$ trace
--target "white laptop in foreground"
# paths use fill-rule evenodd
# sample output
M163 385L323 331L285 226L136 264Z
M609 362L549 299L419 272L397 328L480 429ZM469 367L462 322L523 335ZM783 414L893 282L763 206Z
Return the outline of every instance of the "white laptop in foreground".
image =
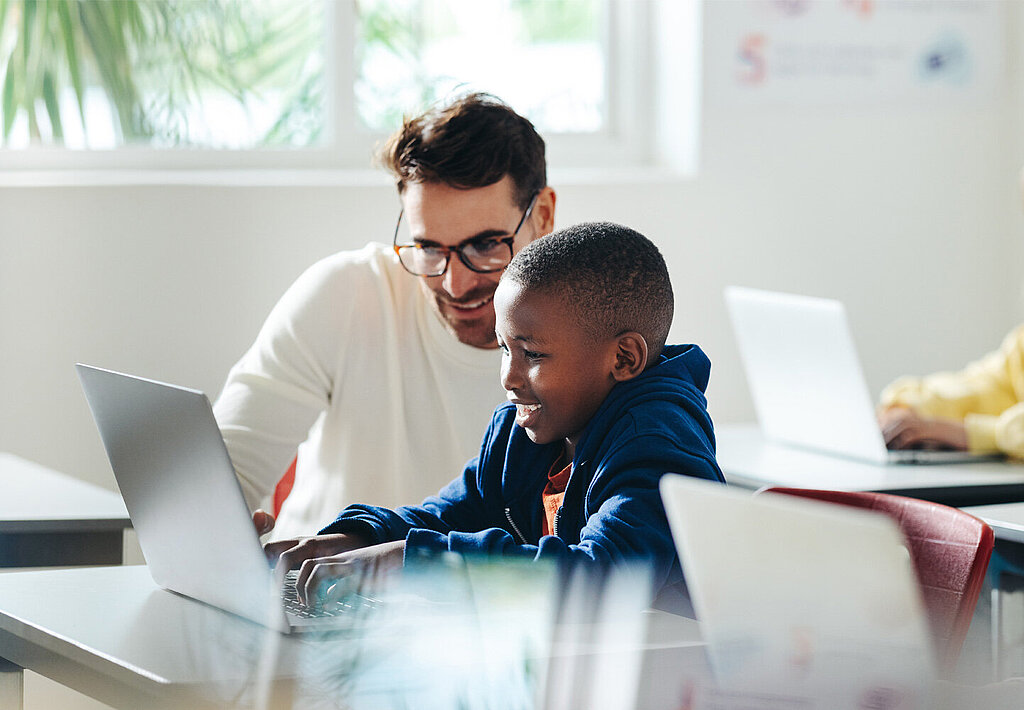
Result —
M201 392L80 364L78 374L152 577L162 587L282 631L351 626L354 619L306 618L301 606L298 614L284 609L281 582L275 579L263 552L208 398ZM362 598L332 608L332 613L351 607L354 616L365 610Z
M879 513L776 494L753 494L672 473L661 478L660 489L713 674L702 686L704 701L693 703L692 708L817 708L839 710L881 707L923 710L930 707L928 693L935 676L934 651L920 589L903 537L893 520Z
M834 300L729 286L724 293L761 429L766 439L834 454L884 464L924 463L931 464L959 463L998 458L956 451L912 450L887 451L842 303Z

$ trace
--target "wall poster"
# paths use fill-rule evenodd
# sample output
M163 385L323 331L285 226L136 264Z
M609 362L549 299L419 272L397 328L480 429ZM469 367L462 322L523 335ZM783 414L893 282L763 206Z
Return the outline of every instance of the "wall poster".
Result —
M998 0L705 0L705 82L709 97L731 104L852 104L936 101L944 103L976 102L995 98L1005 71L1006 4Z

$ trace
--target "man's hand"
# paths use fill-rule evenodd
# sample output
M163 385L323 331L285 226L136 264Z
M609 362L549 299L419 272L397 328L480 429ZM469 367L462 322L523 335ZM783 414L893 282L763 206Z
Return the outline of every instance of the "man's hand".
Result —
M258 509L253 512L252 517L253 523L259 536L262 536L272 531L275 525L275 517L271 514L261 509Z
M903 407L891 407L878 413L879 424L885 439L886 445L889 449L933 449L966 451L968 447L967 433L964 425L960 422L948 419L922 417L909 408Z

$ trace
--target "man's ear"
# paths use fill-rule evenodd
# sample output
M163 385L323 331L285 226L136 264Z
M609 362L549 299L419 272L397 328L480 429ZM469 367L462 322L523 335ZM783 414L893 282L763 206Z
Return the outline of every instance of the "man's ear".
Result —
M543 236L549 234L554 230L554 221L556 198L556 193L551 187L546 186L537 197L531 217L535 222L537 236Z
M634 378L643 372L647 366L649 351L645 338L639 332L627 332L616 337L615 360L611 374L616 381L621 382Z

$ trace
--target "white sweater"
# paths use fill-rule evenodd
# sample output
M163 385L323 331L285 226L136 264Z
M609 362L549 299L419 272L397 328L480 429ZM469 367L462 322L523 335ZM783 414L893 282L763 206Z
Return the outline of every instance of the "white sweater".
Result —
M460 473L466 461L476 454L493 408L505 399L499 383L500 350L481 349L462 344L446 330L422 292L419 279L405 272L388 246L371 243L359 251L338 253L313 265L287 291L270 314L252 347L232 369L214 410L250 508L267 507L275 485L299 450L295 484L281 511L273 535L274 539L312 534L335 518L344 506L356 502L388 506L418 503Z

